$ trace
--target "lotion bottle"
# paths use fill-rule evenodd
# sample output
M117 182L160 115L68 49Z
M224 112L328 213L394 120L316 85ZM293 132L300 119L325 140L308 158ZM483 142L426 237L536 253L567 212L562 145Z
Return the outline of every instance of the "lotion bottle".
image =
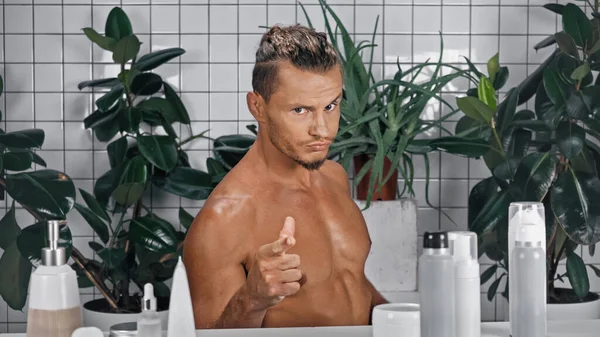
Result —
M82 326L82 317L78 284L75 271L67 263L66 248L58 246L60 226L67 225L65 220L48 220L47 224L48 228L48 247L42 249L42 263L31 275L29 294L29 306L26 333L27 337L70 337L74 331Z
M478 243L477 236L474 232L466 231L456 231L448 233L450 242L451 253L453 257L454 265L456 332L456 337L481 337L481 307L480 280L477 245Z

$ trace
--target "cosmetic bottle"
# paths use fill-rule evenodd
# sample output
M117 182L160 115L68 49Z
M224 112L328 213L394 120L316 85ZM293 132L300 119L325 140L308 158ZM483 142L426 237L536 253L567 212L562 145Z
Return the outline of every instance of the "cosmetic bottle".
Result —
M451 253L453 258L454 266L455 302L456 336L465 337L480 337L481 333L481 308L480 279L477 246L477 236L474 232L464 231L448 232Z
M58 246L60 227L68 224L63 220L48 220L47 224L48 230L48 247L42 249L42 262L31 275L29 294L29 305L26 332L27 337L70 337L74 331L82 326L82 316L80 304L79 290L75 271L67 263L66 248Z
M137 322L138 336L151 337L162 337L162 326L161 321L156 311L157 307L156 297L154 295L154 290L152 284L146 283L144 287L144 294L142 304L142 312Z
M196 337L194 314L192 305L188 279L185 267L181 257L179 257L178 262L174 270L169 307L168 327L167 337Z
M545 226L541 226L537 223L524 221L518 224L515 229L513 247L509 261L510 269L509 275L510 283L509 293L510 299L509 306L511 314L510 319L510 331L512 337L546 337L546 259L544 246L545 238Z
M419 259L418 268L418 276L421 316L420 325L421 337L455 337L455 307L454 264L452 255L450 254L448 236L446 232L426 232L423 239L423 252Z

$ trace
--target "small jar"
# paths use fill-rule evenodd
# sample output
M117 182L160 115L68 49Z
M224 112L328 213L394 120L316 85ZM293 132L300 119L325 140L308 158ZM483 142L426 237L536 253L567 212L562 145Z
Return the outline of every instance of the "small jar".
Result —
M128 337L137 336L137 323L135 322L129 322L125 323L121 323L114 325L110 327L109 336L110 337Z

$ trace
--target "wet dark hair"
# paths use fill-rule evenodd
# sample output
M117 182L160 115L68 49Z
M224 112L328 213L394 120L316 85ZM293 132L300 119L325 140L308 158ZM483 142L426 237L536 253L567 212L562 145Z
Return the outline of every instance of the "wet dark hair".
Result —
M276 25L263 35L256 53L256 61L252 76L252 84L253 90L262 96L268 102L271 96L275 92L278 81L278 72L281 62L288 62L299 69L322 72L328 71L337 66L341 68L340 60L335 49L328 40L326 34L296 23L295 25L285 26Z

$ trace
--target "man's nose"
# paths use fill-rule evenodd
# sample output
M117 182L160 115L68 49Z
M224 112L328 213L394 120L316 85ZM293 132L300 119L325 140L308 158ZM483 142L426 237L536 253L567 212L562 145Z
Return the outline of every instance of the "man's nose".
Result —
M329 138L329 133L327 117L326 119L324 113L318 113L313 115L314 116L310 127L309 132L311 136L316 136L322 138Z

